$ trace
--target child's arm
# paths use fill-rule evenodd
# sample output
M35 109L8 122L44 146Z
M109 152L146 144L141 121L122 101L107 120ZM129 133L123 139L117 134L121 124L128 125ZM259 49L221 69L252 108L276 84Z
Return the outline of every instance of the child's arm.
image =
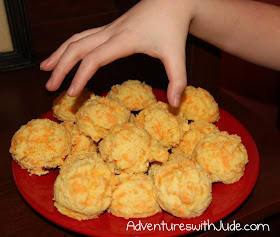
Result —
M248 61L278 70L280 70L280 7L275 6L256 1L242 0L203 0L199 1L196 1L196 12L190 27L189 32L199 38L208 42L225 51L235 55Z

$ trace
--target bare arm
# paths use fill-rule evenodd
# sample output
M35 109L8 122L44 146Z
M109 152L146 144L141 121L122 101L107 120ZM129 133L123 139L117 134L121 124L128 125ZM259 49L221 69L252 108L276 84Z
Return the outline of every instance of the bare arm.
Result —
M197 37L210 43L225 51L251 62L275 69L280 71L280 7L255 1L245 0L200 0L195 3L196 5L194 17L190 26L189 32Z

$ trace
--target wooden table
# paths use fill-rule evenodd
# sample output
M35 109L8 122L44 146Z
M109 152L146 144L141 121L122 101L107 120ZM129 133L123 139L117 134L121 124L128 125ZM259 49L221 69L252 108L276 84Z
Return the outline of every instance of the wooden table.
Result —
M24 201L17 189L13 180L11 164L12 159L9 153L10 141L12 136L19 127L32 119L40 116L51 108L52 102L57 93L50 93L45 90L44 85L49 75L50 74L42 72L37 68L30 68L18 71L2 73L0 75L1 84L0 91L0 102L1 114L0 121L1 133L0 140L1 154L0 165L1 169L0 173L1 179L0 187L1 197L1 213L0 230L1 236L75 236L76 234L55 225L42 217L30 208L28 204ZM280 208L279 170L280 164L280 148L279 144L280 140L280 132L274 129L274 125L267 120L263 120L223 93L217 93L216 99L221 107L226 110L242 122L245 127L250 131L258 147L260 155L260 174L256 185L253 191L246 201L233 213L224 219L224 223L228 222L230 223L234 220L242 224L259 222L266 218L279 212ZM210 231L196 234L202 236L221 235L229 234L227 233Z

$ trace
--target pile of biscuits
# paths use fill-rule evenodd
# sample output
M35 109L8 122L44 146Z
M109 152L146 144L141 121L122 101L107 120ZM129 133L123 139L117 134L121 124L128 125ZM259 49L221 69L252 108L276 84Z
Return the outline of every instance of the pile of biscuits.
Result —
M61 123L57 123L47 119L35 119L22 126L13 136L10 149L13 159L24 169L33 174L40 176L47 174L49 169L59 168L60 170L54 185L54 204L58 211L66 216L80 220L96 218L106 210L116 216L126 218L143 218L151 216L163 210L179 218L193 218L202 214L208 207L212 200L212 183L219 182L230 184L238 181L243 175L248 159L247 152L238 135L229 135L226 131L221 131L213 124L219 120L219 111L218 106L211 94L204 89L187 86L184 91L180 106L177 110L164 103L157 100L150 86L137 80L129 80L119 85L114 85L105 98L98 96L85 89L78 97L70 97L64 92L57 97L53 104L53 114Z

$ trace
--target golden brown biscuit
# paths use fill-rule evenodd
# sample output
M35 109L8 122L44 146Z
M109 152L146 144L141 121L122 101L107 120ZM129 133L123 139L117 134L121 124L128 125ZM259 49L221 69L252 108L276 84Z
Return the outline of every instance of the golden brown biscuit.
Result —
M219 132L219 130L214 124L203 121L196 121L189 124L190 129L184 135L182 140L178 145L178 146L172 149L173 154L174 153L182 153L186 156L190 158L193 151L198 141L205 137L208 134L214 132Z
M96 218L110 206L112 199L112 192L116 184L117 184L116 179L113 173L101 159L95 159L96 153L88 153L86 158L73 158L72 162L67 163L61 167L60 172L54 184L54 198L55 202L54 204L60 213L69 217L79 220L84 220ZM81 156L81 154L77 154L77 156Z
M133 123L137 122L136 121L136 117L132 112L131 114L128 122Z
M129 121L131 113L126 107L119 103L113 100L106 97L92 96L78 111L76 115L77 124L80 131L93 139L93 141L97 142L105 136L109 131L112 126L125 123Z
M14 135L11 142L10 152L13 158L23 169L27 169L31 174L42 175L49 173L46 169L55 168L62 165L65 158L71 151L71 136L69 132L61 125L48 119L34 119L29 122L21 127Z
M184 218L193 218L201 215L209 206L212 200L212 185L211 180L206 172L197 164L190 160L184 158L180 159L178 158L167 162L155 170L154 175L154 179L157 197L158 202L162 209L177 217Z
M80 95L75 97L71 97L67 95L67 91L62 92L58 97L54 100L52 110L53 108L53 114L58 120L63 121L70 121L75 122L76 120L76 113L80 107L84 104L85 101L89 99L92 93L85 88L81 93Z
M133 218L145 218L153 215L161 211L161 209L156 201L156 197L154 185L152 179L147 175L143 174L131 175L125 174L117 175L119 183L114 191L113 190L112 202L108 210L111 213L116 216L126 218L124 219Z
M76 153L68 155L65 160L63 166L71 162L76 162L74 161L85 159L87 158L92 159L98 162L98 161L103 162L104 162L99 153L95 152L78 152L80 153Z
M130 111L138 111L143 109L150 104L158 102L157 101L155 95L154 95L151 87L143 82L141 82L137 80L128 80L119 85L114 85L109 92L107 96L112 99L116 100L116 101L124 103Z
M151 141L150 135L148 134L146 130L131 123L126 123L126 124L114 126L99 144L99 150L104 161L108 162L114 167L115 173L127 172L128 173L144 173L148 170L149 162L156 160L163 162L167 161L168 157L168 150Z
M207 91L201 88L196 88L192 86L187 86L184 91L182 96L181 103L181 104L178 110L179 110L179 114L188 120L192 120L194 121L201 120L212 123L218 121L219 117L219 110L218 105L211 94Z
M153 179L154 174L157 170L160 166L161 168L162 163L157 161L153 161L155 162L151 162L150 165L148 169L148 175L152 177Z
M72 146L71 151L70 153L72 154L80 152L96 152L97 150L97 144L93 142L94 141L90 138L81 133L78 129L76 124L72 122L68 121L67 121L60 123L70 132L71 136L71 142Z
M150 105L140 112L136 117L136 124L146 129L153 138L161 145L167 148L173 147L179 144L182 139L185 132L189 130L188 121L180 117L173 114L173 110L168 104L161 102L157 102L157 103Z
M248 157L246 149L241 142L241 138L236 135L230 135L226 132L222 132L218 133L212 133L208 135L204 138L199 141L192 154L192 158L208 173L213 183L214 182L222 182L226 184L230 184L236 182L243 176L246 164L248 163Z
M186 155L185 154L180 152L175 152L177 153L173 153L169 154L169 156L168 161L175 160L182 160L186 159L191 160L191 157Z
M190 160L190 157L186 156L184 153L180 152L181 153L177 152L179 153L170 153L168 157L168 161L172 161L173 160L177 161L186 159ZM154 175L154 173L164 164L161 162L155 161L151 163L150 164L148 171L148 176L149 174L152 178Z

